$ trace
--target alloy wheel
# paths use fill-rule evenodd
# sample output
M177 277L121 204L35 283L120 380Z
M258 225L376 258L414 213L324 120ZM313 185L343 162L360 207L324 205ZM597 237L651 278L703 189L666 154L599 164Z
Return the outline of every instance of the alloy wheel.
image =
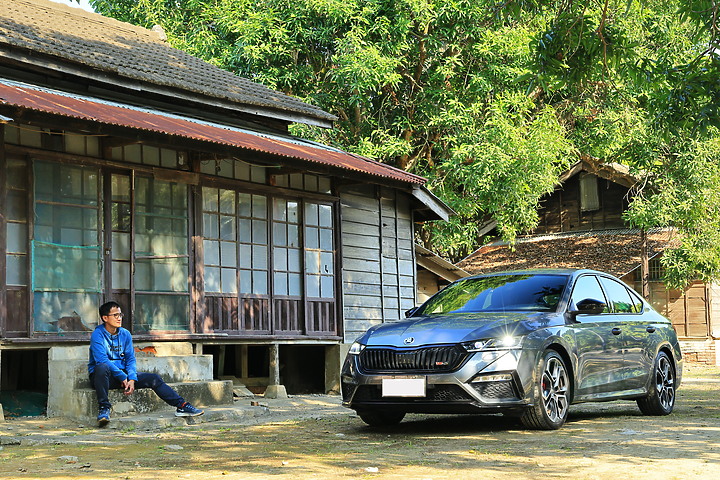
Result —
M543 404L548 417L552 422L556 422L564 418L569 407L568 396L568 387L569 383L567 373L563 364L558 358L551 357L547 362L544 368L541 387Z
M669 360L666 356L661 356L658 361L655 376L655 382L659 401L664 410L670 410L674 404L675 396L675 389L674 372Z

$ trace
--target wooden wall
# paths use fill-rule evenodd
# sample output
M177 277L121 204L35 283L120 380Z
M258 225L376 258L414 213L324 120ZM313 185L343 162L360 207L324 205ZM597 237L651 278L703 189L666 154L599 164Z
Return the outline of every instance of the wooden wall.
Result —
M574 175L548 197L542 200L539 212L539 224L533 234L612 229L625 227L621 215L628 205L626 197L628 189L616 183L598 177L598 193L600 204L600 209L593 211L582 211L580 201L580 188L579 175Z
M412 214L408 196L400 192L390 189L359 185L340 189L341 209L341 249L343 273L343 305L345 340L351 342L370 327L378 323L396 321L404 317L404 311L415 306L415 268Z
M684 290L667 290L665 284L659 281L650 281L650 302L654 309L671 320L679 338L698 339L704 339L710 337L711 319L713 309L712 302L713 296L709 285L698 281L693 282ZM642 292L638 268L621 279L638 292Z

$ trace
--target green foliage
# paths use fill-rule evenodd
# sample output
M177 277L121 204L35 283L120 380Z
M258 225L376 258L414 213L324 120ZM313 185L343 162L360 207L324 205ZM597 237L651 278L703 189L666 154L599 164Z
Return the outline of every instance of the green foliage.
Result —
M338 116L335 130L325 130L304 125L293 125L293 133L362 154L428 177L429 187L459 213L450 223L425 226L420 236L433 250L457 260L479 245L478 231L489 220L494 220L503 238L510 241L536 226L538 199L555 187L558 175L582 154L626 164L644 180L626 218L639 227L674 225L682 236L682 246L665 258L669 278L676 286L698 274L706 280L720 276L716 191L720 191L716 126L720 124L720 60L718 56L718 2L706 0L507 0L162 0L90 0L98 12L144 26L162 25L173 45L238 74L300 98Z

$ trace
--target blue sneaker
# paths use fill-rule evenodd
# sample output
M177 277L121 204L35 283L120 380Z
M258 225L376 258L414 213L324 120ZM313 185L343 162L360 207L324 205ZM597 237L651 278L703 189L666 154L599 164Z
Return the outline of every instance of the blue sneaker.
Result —
M110 408L108 407L100 407L98 416L97 417L98 426L101 427L105 427L110 421Z
M189 402L185 402L176 408L175 416L180 417L192 417L202 415L204 411L193 406Z

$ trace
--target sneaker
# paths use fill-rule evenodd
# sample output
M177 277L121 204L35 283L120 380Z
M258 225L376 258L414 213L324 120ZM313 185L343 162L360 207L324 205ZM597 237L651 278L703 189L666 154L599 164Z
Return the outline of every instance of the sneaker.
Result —
M178 407L175 413L175 416L180 417L190 417L202 415L204 411L193 406L189 402L185 402Z
M97 417L98 426L101 427L105 427L110 421L110 408L106 407L100 407L98 416Z

